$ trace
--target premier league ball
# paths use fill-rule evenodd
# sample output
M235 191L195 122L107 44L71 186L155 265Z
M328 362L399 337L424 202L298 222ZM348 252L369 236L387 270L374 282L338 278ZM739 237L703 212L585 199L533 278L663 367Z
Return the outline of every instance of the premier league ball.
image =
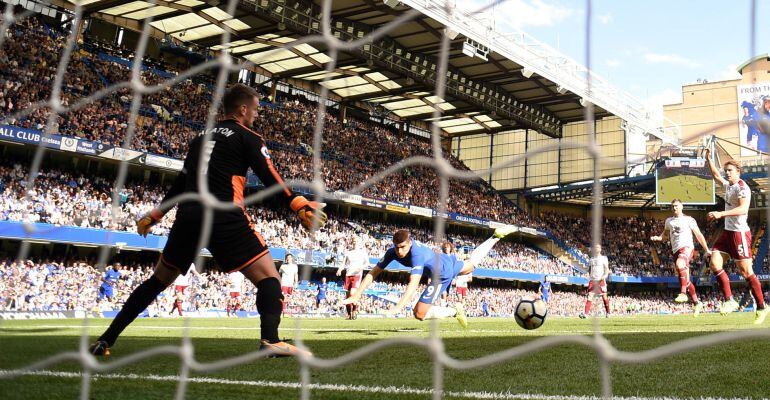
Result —
M547 313L547 305L543 300L539 299L535 300L529 299L522 299L517 305L514 316L518 325L525 329L530 330L539 328L544 323Z

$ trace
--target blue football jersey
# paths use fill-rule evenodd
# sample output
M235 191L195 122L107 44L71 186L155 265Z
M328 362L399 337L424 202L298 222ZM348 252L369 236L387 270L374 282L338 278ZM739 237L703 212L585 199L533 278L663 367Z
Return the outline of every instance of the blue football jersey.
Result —
M328 288L328 284L324 283L325 284L320 284L319 287L317 297L320 298L325 298Z
M104 279L110 286L113 286L121 276L121 275L120 271L117 271L113 269L108 269L105 274Z
M548 301L550 296L551 288L551 283L549 282L542 282L541 285L541 296L543 300Z
M428 246L416 240L412 240L412 245L410 251L402 258L397 258L395 248L391 247L379 261L375 267L384 269L393 261L395 261L412 270L409 272L413 275L417 274L421 275L426 268L432 272L437 257L435 252Z

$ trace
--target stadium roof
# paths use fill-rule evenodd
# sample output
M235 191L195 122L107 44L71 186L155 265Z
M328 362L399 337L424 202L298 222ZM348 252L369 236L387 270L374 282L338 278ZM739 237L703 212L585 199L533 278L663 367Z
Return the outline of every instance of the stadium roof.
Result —
M83 0L84 13L130 29L140 30L143 18L152 17L152 34L159 38L168 37L215 51L226 51L253 62L273 77L280 79L300 79L322 84L349 104L371 109L386 110L400 120L434 122L449 136L527 128L559 138L561 124L583 120L585 99L595 104L595 117L616 115L630 122L630 126L672 141L643 111L641 104L588 71L582 66L522 33L505 36L490 31L472 16L456 12L448 15L441 7L426 7L417 1L336 0L332 2L331 24L334 35L344 40L358 39L414 9L414 18L400 24L385 36L350 52L339 54L335 69L329 75L323 72L332 60L324 43L304 44L291 48L283 48L300 37L320 32L320 1L302 0L241 0L233 16L225 12L226 1L173 0L139 1ZM446 94L443 99L434 96L438 56L445 26L451 40ZM73 9L74 0L53 0L57 4ZM228 43L222 43L222 34L227 31L231 35ZM432 119L435 107L443 111L440 118ZM592 92L586 90L585 81L591 75ZM479 32L487 32L487 37L480 37Z
M602 205L616 207L639 208L655 206L655 175L644 175L643 176L631 177L605 178L601 180L603 190L602 197ZM525 195L532 200L541 201L563 202L572 204L590 206L593 202L593 181L587 181L570 184L560 185L549 188L530 189Z

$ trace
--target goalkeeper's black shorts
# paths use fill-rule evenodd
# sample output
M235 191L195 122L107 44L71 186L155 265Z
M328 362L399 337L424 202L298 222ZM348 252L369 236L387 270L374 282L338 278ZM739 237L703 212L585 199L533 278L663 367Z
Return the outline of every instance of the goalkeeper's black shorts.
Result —
M208 240L204 241L204 247L210 251L218 268L223 272L233 272L244 268L260 258L268 254L269 250L264 240L253 227L247 215L239 210L215 211L212 226ZM199 244L201 239L203 220L203 215L199 207L189 208L179 208L161 257L161 262L183 273L187 272L190 265L194 260L200 249Z

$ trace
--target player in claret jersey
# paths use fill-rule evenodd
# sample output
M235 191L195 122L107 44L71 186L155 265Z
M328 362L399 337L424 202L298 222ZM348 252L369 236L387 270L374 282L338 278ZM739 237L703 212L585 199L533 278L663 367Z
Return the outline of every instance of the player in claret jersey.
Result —
M342 304L357 304L365 290L372 284L375 278L385 270L391 262L395 261L410 269L410 279L405 291L396 305L386 312L389 316L400 313L410 302L419 285L423 272L427 272L432 281L426 287L413 310L414 317L419 320L445 318L454 316L463 327L467 327L467 320L461 303L456 303L455 308L434 305L443 293L457 276L471 274L474 269L487 255L495 244L502 238L515 231L517 227L503 227L496 230L493 236L474 249L467 261L460 261L455 254L436 253L429 246L411 239L409 231L399 230L393 235L393 245L365 278L357 290ZM440 279L435 280L433 274L435 270L438 274Z
M370 265L369 254L360 237L354 235L353 240L353 249L345 252L343 264L336 270L336 275L340 276L344 268L345 272L345 279L343 288L346 292L346 298L350 297L352 293L359 285L364 270ZM358 307L354 304L346 304L347 319L356 319Z
M294 261L294 256L287 252L284 262L279 269L279 271L281 278L281 291L283 296L282 305L282 314L285 310L288 297L293 294L293 289L298 285L298 266Z
M226 311L228 317L230 316L237 317L237 312L241 305L241 301L240 297L243 292L244 282L244 278L243 274L233 272L228 275L229 294Z
M701 311L703 307L698 298L695 287L690 280L690 262L692 258L694 250L693 235L696 237L699 243L706 253L709 253L708 245L705 238L699 229L696 221L691 217L683 214L683 203L678 199L674 199L671 204L674 217L670 217L666 219L663 233L658 236L653 236L649 239L653 241L664 241L666 236L670 236L670 241L673 253L676 258L675 264L680 282L680 293L675 299L676 302L683 303L688 301L688 293L691 301L695 304L694 311L694 316L697 317Z
M275 170L264 140L260 134L251 129L259 108L259 94L252 88L238 83L229 88L223 98L224 118L206 135L202 134L192 141L182 170L159 206L137 222L137 232L144 237L152 226L160 220L166 211L175 205L177 196L184 193L200 193L199 178L202 174L209 193L221 202L230 203L233 207L212 210L213 216L210 233L203 244L211 253L221 271L231 273L239 271L257 287L256 302L261 321L261 349L267 349L275 356L292 356L300 354L301 350L278 339L278 327L280 323L282 298L278 272L264 240L254 229L245 211L244 194L247 170L251 168L266 188L276 186L282 189L277 193L298 216L301 223L306 229L322 226L327 219L319 204L292 193ZM107 355L121 333L179 274L187 269L198 253L204 219L204 208L199 200L179 203L175 221L160 259L152 276L135 289L109 327L89 349L93 355Z
M725 298L720 310L723 315L738 310L738 303L733 299L728 275L723 269L724 256L733 258L740 273L748 283L756 303L755 324L762 324L767 315L768 310L765 306L762 288L758 278L753 272L751 247L752 237L748 221L748 212L750 207L751 191L748 185L740 178L741 168L740 164L733 160L725 162L724 167L726 179L722 177L711 161L710 149L706 149L706 159L715 181L723 185L725 193L725 212L712 211L708 213L708 221L714 221L724 218L724 230L717 240L712 249L710 266L712 271L717 278Z
M472 281L472 274L465 275L458 275L455 281L455 285L457 297L459 302L464 305L465 304L465 300L468 294L468 286L470 281Z
M609 275L609 265L608 258L601 254L601 246L598 244L592 247L592 256L589 260L589 281L587 293L587 298L583 312L578 317L585 319L590 313L593 301L597 297L602 297L605 308L605 317L609 318L610 312L610 305L607 293L607 279Z
M179 316L183 316L182 306L185 299L187 289L190 285L189 275L199 276L194 264L190 264L187 273L180 273L174 281L174 285L175 299L171 312L172 315L174 311L177 311Z

